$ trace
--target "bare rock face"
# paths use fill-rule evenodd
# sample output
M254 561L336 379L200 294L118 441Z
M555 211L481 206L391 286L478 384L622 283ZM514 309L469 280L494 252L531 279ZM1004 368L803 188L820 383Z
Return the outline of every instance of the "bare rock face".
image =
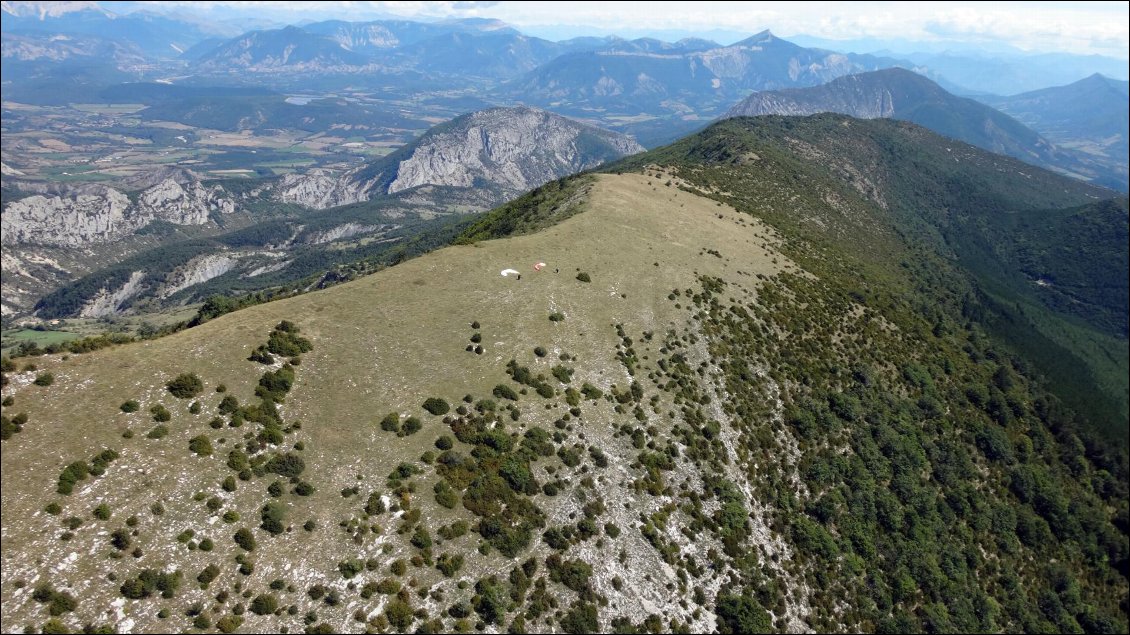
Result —
M88 300L79 313L79 317L90 318L96 318L114 315L119 313L123 304L136 295L142 290L142 282L145 278L145 273L136 270L125 283L119 289L103 289L96 295Z
M435 200L412 198L423 187L448 188L443 197L448 202L458 199L460 208L478 210L490 208L549 181L582 171L645 149L630 137L584 124L543 110L522 107L518 108L493 108L468 114L433 128L414 142L388 156L338 175L322 170L284 176L273 189L274 199L319 209L366 201L378 196L394 195L437 207Z
M349 179L349 173L338 175L328 171L317 169L304 174L286 174L274 188L275 198L283 202L299 204L315 209L321 209L365 201L369 199L363 183L356 183Z
M239 259L225 254L209 254L192 260L168 275L157 293L158 298L165 299L184 289L205 282L229 272L237 265Z
M78 192L51 196L35 195L11 203L3 210L3 222L0 228L0 243L7 245L30 244L77 247L86 244L112 242L128 236L156 220L182 225L198 225L207 223L211 213L228 214L235 211L235 204L220 186L207 187L196 180L181 184L177 179L170 177L138 194L135 201L120 191L107 187L85 188Z
M510 195L526 191L556 178L595 167L610 160L643 151L643 147L628 137L593 127L541 110L529 108L496 108L477 112L454 120L450 126L425 135L408 158L400 161L395 177L387 187L387 193L392 194L424 185L438 185L470 188L481 182L491 183Z

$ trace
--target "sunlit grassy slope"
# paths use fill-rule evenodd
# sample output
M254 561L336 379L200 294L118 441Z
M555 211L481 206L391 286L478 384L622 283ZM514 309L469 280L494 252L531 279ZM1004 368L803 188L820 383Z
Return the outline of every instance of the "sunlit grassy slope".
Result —
M821 116L730 120L669 147L612 166L612 173L557 182L484 216L452 246L335 288L242 310L166 338L68 358L35 358L38 369L10 376L3 451L2 609L5 629L112 626L121 630L374 631L640 631L1123 632L1127 626L1128 501L1125 451L1108 440L1124 433L1086 359L1100 348L1074 350L1063 325L1091 329L1088 313L1065 313L1021 275L1052 250L995 253L977 221L1008 210L1036 227L1048 209L1086 215L1108 193L899 123ZM313 347L292 367L246 360L284 319L295 323ZM79 480L71 495L54 493L63 467L105 449L120 453L100 477ZM196 373L205 383L198 413L163 389L179 373ZM149 408L161 402L172 411L166 437L152 440ZM222 384L242 406L215 423ZM232 538L241 527L256 539L249 552ZM1104 295L1089 314L1117 317ZM1117 241L1102 237L1102 252L1118 256ZM130 398L140 402L134 414L118 410ZM1117 203L1102 213L1126 218Z

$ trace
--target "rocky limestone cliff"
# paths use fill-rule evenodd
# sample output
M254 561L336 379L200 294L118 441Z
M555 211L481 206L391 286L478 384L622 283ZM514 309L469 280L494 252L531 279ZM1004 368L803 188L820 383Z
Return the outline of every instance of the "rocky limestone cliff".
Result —
M382 226L356 223L351 222L342 224L325 231L317 232L303 240L303 244L316 245L323 244L372 232L378 230Z
M223 275L234 269L239 262L238 258L225 254L210 254L192 260L182 267L175 270L168 275L156 294L160 299L165 299L180 291Z
M278 183L274 189L274 198L283 202L300 204L315 209L321 209L365 201L369 199L365 182L357 183L352 180L349 172L339 175L326 170L316 169L304 174L287 174Z
M596 128L541 110L529 108L497 108L476 112L453 121L449 127L425 135L408 158L400 161L395 177L388 186L387 193L392 194L423 185L472 187L481 181L497 186L508 194L518 194L561 176L589 169L615 158L644 151L643 147L628 137Z
M76 247L82 245L115 241L128 236L152 222L159 220L181 225L198 225L207 223L211 213L229 214L235 211L235 204L220 186L206 186L195 180L183 185L170 177L138 194L135 201L120 191L107 187L87 187L79 192L52 196L35 195L10 203L3 211L3 222L0 228L0 245L32 244Z
M412 197L412 202L434 207L454 207L464 211L477 211L490 208L549 181L592 168L645 149L630 137L591 126L539 109L520 107L489 109L468 114L431 129L418 139L388 156L341 174L320 170L284 176L273 189L274 199L319 209L366 201L378 196ZM421 197L413 195L426 186L451 189Z

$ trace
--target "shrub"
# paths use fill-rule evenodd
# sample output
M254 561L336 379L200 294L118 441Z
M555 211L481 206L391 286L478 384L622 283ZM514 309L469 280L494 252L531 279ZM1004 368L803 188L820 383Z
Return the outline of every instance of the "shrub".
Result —
M66 466L60 474L58 481L57 493L68 495L72 493L74 484L79 481L84 479L90 474L90 466L84 461L77 461Z
M270 334L266 348L268 352L288 357L293 357L313 350L313 345L309 340L297 335L298 328L285 320ZM284 325L289 325L288 329L280 328Z
M436 568L442 572L447 577L451 577L462 568L464 561L464 557L460 554L443 553L437 560Z
M206 587L219 575L220 571L219 567L214 564L209 564L197 575L197 580L202 586Z
M444 450L450 450L453 446L454 440L448 435L442 435L435 441L435 445L437 449Z
M218 405L217 409L220 414L231 414L237 411L239 407L238 399L234 396L229 394L230 395L225 395Z
M313 485L304 481L300 481L294 489L294 494L301 496L310 496L316 491Z
M382 430L390 432L399 433L400 431L400 424L399 415L396 413L389 413L381 420L380 425Z
M450 406L444 399L433 397L427 399L422 406L425 410L434 415L439 416L446 414L450 411Z
M263 364L272 364L274 360L273 356L268 351L266 345L261 345L254 349L247 359L248 361L252 361Z
M499 384L493 389L492 394L496 397L502 399L506 399L514 401L518 401L518 396L513 389L503 384Z
M304 460L298 455L291 453L284 454L276 454L268 461L265 467L266 471L288 478L298 477L305 469Z
M555 378L562 383L570 383L574 373L573 369L560 365L556 365L551 370L551 372Z
M131 413L139 411L140 406L139 402L135 400L129 400L121 404L120 409L123 413Z
M455 508L458 504L460 500L459 494L445 481L438 481L434 487L435 498L437 503L444 507L451 509Z
M150 439L154 439L154 440L163 438L168 435L169 430L167 426L163 425L157 425L148 432L146 436Z
M364 510L367 515L377 515L387 510L379 492L373 491L368 498Z
M261 528L270 533L276 535L283 533L285 531L285 527L282 521L285 516L286 508L279 502L272 501L264 505L261 511Z
M562 312L556 311L549 314L548 319L552 322L560 322L565 320L565 316Z
M422 427L422 421L418 418L414 416L410 416L404 421L398 436L407 436L419 431Z
M406 602L398 598L389 602L385 610L385 615L391 625L401 632L405 632L414 620L414 615L411 606Z
M560 620L561 628L565 633L572 634L592 633L600 631L597 606L587 602L579 602ZM764 631L749 631L753 632L766 632Z
M65 592L55 592L48 604L49 614L53 616L57 616L67 612L72 612L77 608L78 602L76 598L70 594Z
M340 561L338 567L339 571L345 579L350 579L354 577L365 570L365 564L359 559L349 559L351 560Z
M580 560L564 560L558 555L554 554L548 557L546 563L549 569L550 579L555 582L560 582L570 589L579 593L587 588L592 572L591 566Z
M188 399L200 394L204 388L202 380L196 375L191 373L183 373L166 384L167 391L175 397L183 399Z
M38 386L42 386L44 387L52 385L54 381L54 375L49 372L38 373L33 383Z
M577 273L576 280L586 283L591 283L591 278L589 274L585 272Z
M715 610L718 616L719 631L723 633L766 633L771 631L773 625L769 614L756 600L748 596L723 595L718 598Z
M241 626L243 621L242 617L235 615L226 615L217 621L215 625L216 629L222 633L231 633L237 630Z
M0 439L7 440L17 433L22 431L23 422L26 422L27 416L25 413L21 413L13 420L5 415L0 415Z
M272 594L260 594L254 598L250 606L251 612L261 616L272 614L278 609L278 599Z
M155 421L160 422L167 422L171 420L171 412L161 404L152 405L149 410Z
M426 549L432 547L432 539L428 531L422 527L417 527L410 541L412 545L420 549Z
M199 435L189 440L189 450L202 457L213 455L213 448L211 443L207 436L203 435Z
M541 358L546 356L547 352L545 348L540 346L534 347L534 353L537 357Z
M233 536L233 540L238 546L247 551L254 551L256 544L254 536L250 530L246 528L240 528Z
M111 517L112 513L108 505L104 503L94 508L92 514L96 519L105 521Z

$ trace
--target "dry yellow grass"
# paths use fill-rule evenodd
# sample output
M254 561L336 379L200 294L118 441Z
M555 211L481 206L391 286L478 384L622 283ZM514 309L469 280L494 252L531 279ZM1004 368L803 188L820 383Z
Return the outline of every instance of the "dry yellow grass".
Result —
M672 289L696 288L699 274L731 281L730 294L756 295L757 274L773 275L791 264L773 249L772 230L714 201L663 185L667 178L627 174L600 176L583 212L539 234L446 248L348 284L243 310L169 337L79 356L33 360L57 378L50 388L29 385L34 372L17 376L2 394L16 397L12 411L31 415L25 430L3 444L2 599L5 631L44 621L47 612L29 598L36 581L50 580L84 599L70 622L123 623L142 631L188 628L180 612L168 621L155 620L156 603L122 603L107 574L116 571L119 581L144 566L180 565L188 579L174 607L211 596L195 589L194 575L209 561L225 569L210 594L240 578L248 588L260 588L279 576L294 581L300 592L315 581L344 584L334 567L343 557L406 556L387 515L378 520L386 536L358 552L335 525L356 512L371 489L385 489L384 478L398 462L416 460L447 427L419 407L425 398L439 395L454 405L465 393L486 398L495 384L508 382L503 368L510 358L547 373L563 351L576 356L574 386L586 380L602 388L630 382L615 356L617 322L634 334L684 326L688 314L666 298ZM220 398L212 389L221 382L246 403L264 367L245 359L283 318L297 323L315 347L298 368L298 380L283 409L285 420L303 422L301 431L287 440L305 443L306 478L319 488L309 499L287 496L293 533L261 538L255 574L246 579L233 572L231 534L239 526L255 527L269 477L242 484L234 495L221 492L218 483L229 473L223 457L249 428L212 430L207 425ZM83 481L69 497L54 494L60 468L109 446L122 454L101 479ZM131 515L139 516L143 558L108 559L107 533ZM163 389L164 382L185 371L205 379L204 411L195 416ZM390 410L422 417L425 429L403 440L381 431L375 423ZM455 516L472 519L465 510L446 511L432 503L430 474L422 479L418 500L432 531ZM601 444L610 440L611 405L586 406L583 432ZM532 396L521 399L522 425L546 425L565 410ZM244 519L227 526L190 497L197 491L219 496ZM170 435L159 441L144 438L152 423L147 407L160 401L174 411ZM213 554L189 551L173 537L186 527L217 542ZM295 617L247 618L244 629L301 628L302 613ZM212 439L217 454L202 459L188 452L188 438L204 433ZM88 519L72 541L60 542L59 520L74 514ZM467 353L472 321L480 321L484 354ZM115 510L112 521L90 521L90 509L104 500ZM335 613L337 628L350 628L351 605ZM126 399L139 399L141 411L126 415L117 408ZM163 500L168 512L158 519L147 511L154 500ZM340 497L341 487L361 486L361 499ZM41 511L52 500L65 505L58 518ZM321 528L309 535L299 525L314 516ZM455 542L468 554L477 545L473 535ZM522 271L521 281L498 275L508 266ZM661 571L660 562L640 561L639 570ZM414 571L423 581L437 582L439 574ZM575 280L578 270L590 274L591 284ZM533 355L535 345L550 351L543 360ZM564 312L564 322L548 321L550 312ZM608 487L629 469L620 464ZM380 552L384 543L395 545L391 555ZM648 607L643 588L635 602ZM532 268L539 260L549 264L539 273ZM136 433L130 440L121 437L127 427Z

